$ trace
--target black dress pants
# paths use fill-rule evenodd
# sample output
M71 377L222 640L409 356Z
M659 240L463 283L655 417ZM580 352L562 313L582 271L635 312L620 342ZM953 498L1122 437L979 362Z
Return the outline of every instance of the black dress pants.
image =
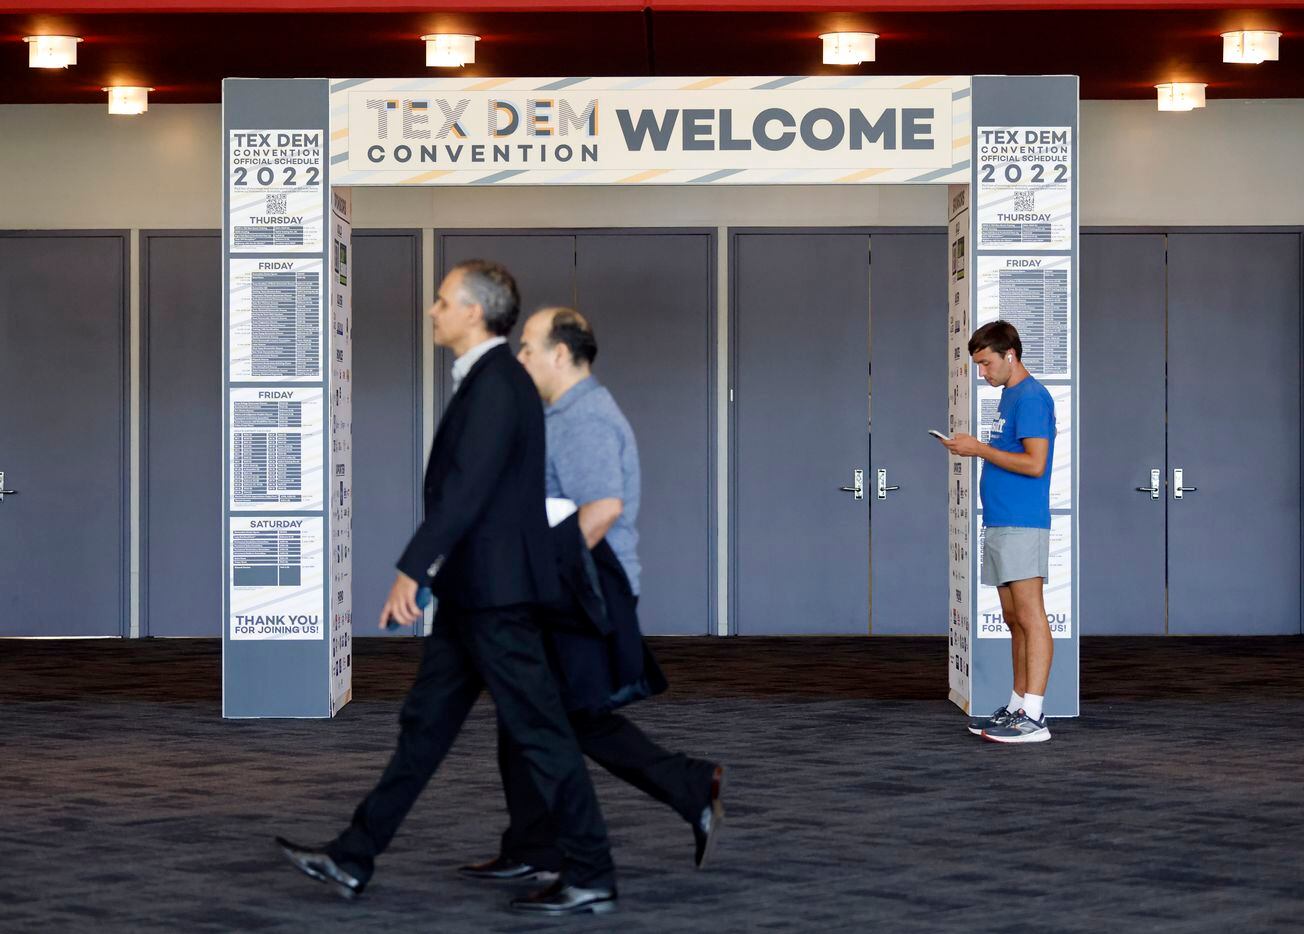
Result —
M441 602L431 635L427 637L417 677L401 709L398 746L375 789L357 807L350 826L326 848L333 859L365 882L372 875L375 857L386 849L412 805L449 750L483 687L487 687L497 706L500 725L519 750L531 786L535 788L543 810L555 824L563 881L576 885L601 885L615 880L606 829L581 752L564 711L555 679L547 661L533 607L522 606L479 611L462 610Z
M574 715L571 721L583 753L617 777L675 810L685 820L694 822L709 803L715 763L670 752L654 742L631 721L615 712L596 716ZM500 855L546 870L558 871L564 864L559 827L549 814L539 789L533 784L523 751L499 718L498 759L511 822L501 838Z

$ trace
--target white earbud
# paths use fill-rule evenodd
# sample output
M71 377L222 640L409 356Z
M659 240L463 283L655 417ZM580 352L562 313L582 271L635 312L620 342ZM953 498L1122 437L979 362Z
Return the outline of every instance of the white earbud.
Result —
M1013 363L1014 358L1012 354L1007 354L1007 363Z

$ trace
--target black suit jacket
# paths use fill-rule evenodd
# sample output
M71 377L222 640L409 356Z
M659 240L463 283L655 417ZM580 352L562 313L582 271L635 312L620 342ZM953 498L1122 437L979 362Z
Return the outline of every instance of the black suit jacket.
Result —
M545 434L543 406L533 382L504 344L485 352L466 376L444 414L431 451L424 482L425 517L396 565L402 572L418 582L430 578L435 597L466 609L480 609L556 600L559 587L545 509Z
M565 594L561 605L547 607L547 646L550 662L560 685L564 705L568 712L598 715L662 692L668 687L665 675L642 637L637 614L637 600L617 556L604 539L589 553L574 516L553 530L559 554L559 568Z

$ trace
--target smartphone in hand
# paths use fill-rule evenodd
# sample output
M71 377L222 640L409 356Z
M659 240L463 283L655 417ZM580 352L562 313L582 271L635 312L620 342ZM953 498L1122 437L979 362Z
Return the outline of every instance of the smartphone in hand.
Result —
M927 433L940 441L947 442L953 440L945 434L938 430L930 429Z
M421 586L415 598L415 602L418 607L424 610L432 602L433 594L431 588L427 586ZM393 631L397 630L400 625L391 615L386 621L385 626L386 630Z

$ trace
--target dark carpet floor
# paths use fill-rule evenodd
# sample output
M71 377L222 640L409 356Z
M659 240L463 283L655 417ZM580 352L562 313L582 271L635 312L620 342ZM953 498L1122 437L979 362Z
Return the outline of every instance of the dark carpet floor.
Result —
M364 900L344 904L282 864L270 841L274 832L314 842L333 835L381 769L395 739L397 708L416 666L417 641L358 641L354 701L333 721L223 721L219 714L219 645L206 641L0 642L0 932L578 931L613 932L719 931L1220 932L1304 930L1304 639L1084 640L1082 718L1055 722L1052 743L1018 748L985 744L964 732L962 715L946 701L943 639L656 640L672 691L633 710L633 717L665 744L729 763L728 820L711 869L691 869L692 834L676 815L595 771L621 874L621 911L607 918L551 922L517 918L504 909L513 888L477 886L452 875L461 861L492 855L504 815L494 766L492 706L485 700L383 860Z

